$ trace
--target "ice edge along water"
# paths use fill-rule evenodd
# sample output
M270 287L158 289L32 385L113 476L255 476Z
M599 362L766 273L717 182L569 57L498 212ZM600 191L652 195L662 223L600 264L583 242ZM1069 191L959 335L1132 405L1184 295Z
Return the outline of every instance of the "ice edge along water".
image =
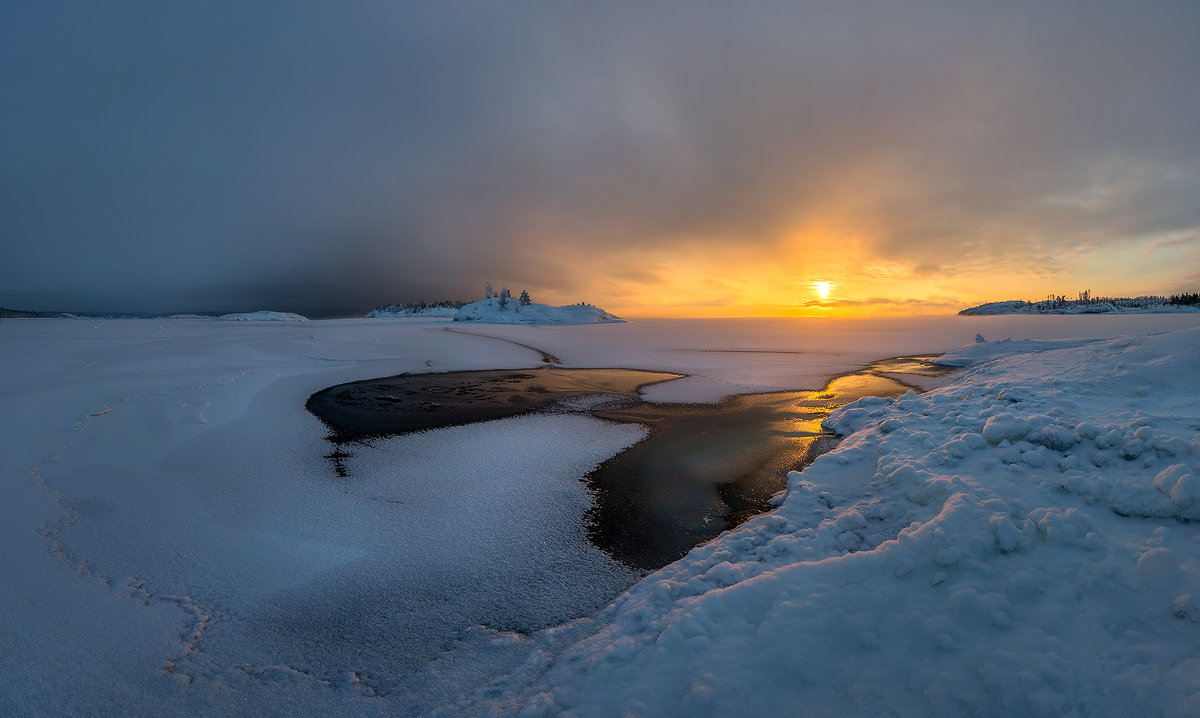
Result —
M778 509L722 536L636 585L583 629L572 625L567 646L533 652L528 663L492 689L495 696L469 707L534 715L894 715L1195 715L1200 709L1200 485L1200 329L1093 342L981 342L945 357L950 362L977 366L945 388L896 400L864 399L835 412L826 423L847 436L839 448L790 478Z

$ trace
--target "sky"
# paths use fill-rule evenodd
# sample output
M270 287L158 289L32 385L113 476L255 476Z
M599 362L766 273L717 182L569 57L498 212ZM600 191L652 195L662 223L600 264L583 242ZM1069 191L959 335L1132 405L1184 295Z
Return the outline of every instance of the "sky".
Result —
M384 303L480 298L486 281L555 305L586 301L627 316L736 316L948 313L984 301L1078 294L1126 296L1200 289L1200 2L889 2L355 2L132 2L7 2L0 6L0 306L86 311L294 311L314 316L354 315Z

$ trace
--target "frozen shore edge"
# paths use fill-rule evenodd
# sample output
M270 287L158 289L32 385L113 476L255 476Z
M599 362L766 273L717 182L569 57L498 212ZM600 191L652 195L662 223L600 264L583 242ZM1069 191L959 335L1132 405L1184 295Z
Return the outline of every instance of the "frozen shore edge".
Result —
M716 539L639 583L586 626L572 625L539 636L526 664L487 690L490 696L453 709L547 715L602 716L633 707L633 714L758 715L804 707L815 715L877 714L1090 715L1134 710L1167 715L1195 714L1200 705L1200 568L1192 559L1200 545L1200 424L1199 397L1200 330L1033 347L980 341L969 369L945 388L896 400L864 399L834 413L826 423L847 438L803 472L792 474L778 509Z

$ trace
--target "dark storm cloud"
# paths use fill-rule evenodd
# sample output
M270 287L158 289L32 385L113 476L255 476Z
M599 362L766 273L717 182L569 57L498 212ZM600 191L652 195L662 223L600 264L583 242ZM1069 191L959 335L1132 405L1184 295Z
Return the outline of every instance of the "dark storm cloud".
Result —
M1200 3L917 3L186 3L8 3L0 13L0 114L1 304L80 309L278 308L313 313L360 311L381 302L475 296L484 279L567 294L615 280L654 283L662 273L639 262L637 251L649 247L691 253L737 240L751 252L771 252L791 226L819 217L867 239L868 250L926 276L1032 263L1048 273L1083 254L1138 239L1176 236L1200 226Z

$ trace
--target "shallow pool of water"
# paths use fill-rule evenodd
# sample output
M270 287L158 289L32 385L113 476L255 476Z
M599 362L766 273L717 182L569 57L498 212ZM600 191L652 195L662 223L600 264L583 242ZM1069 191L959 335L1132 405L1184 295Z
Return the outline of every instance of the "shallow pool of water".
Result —
M898 396L915 387L901 381L903 375L924 376L923 386L948 370L931 364L928 357L904 357L872 364L861 371L837 377L820 390L737 395L717 404L664 404L642 401L638 391L647 385L681 377L677 374L620 369L569 369L555 366L524 370L502 370L403 375L334 386L312 395L306 406L331 428L336 450L329 455L339 476L346 478L346 447L373 437L395 435L538 412L584 412L608 421L643 424L651 431L646 439L604 462L585 477L597 500L589 516L589 537L595 545L626 565L652 571L683 556L688 550L768 508L770 497L785 487L787 472L801 469L836 444L836 437L821 430L821 422L832 410L865 396Z

